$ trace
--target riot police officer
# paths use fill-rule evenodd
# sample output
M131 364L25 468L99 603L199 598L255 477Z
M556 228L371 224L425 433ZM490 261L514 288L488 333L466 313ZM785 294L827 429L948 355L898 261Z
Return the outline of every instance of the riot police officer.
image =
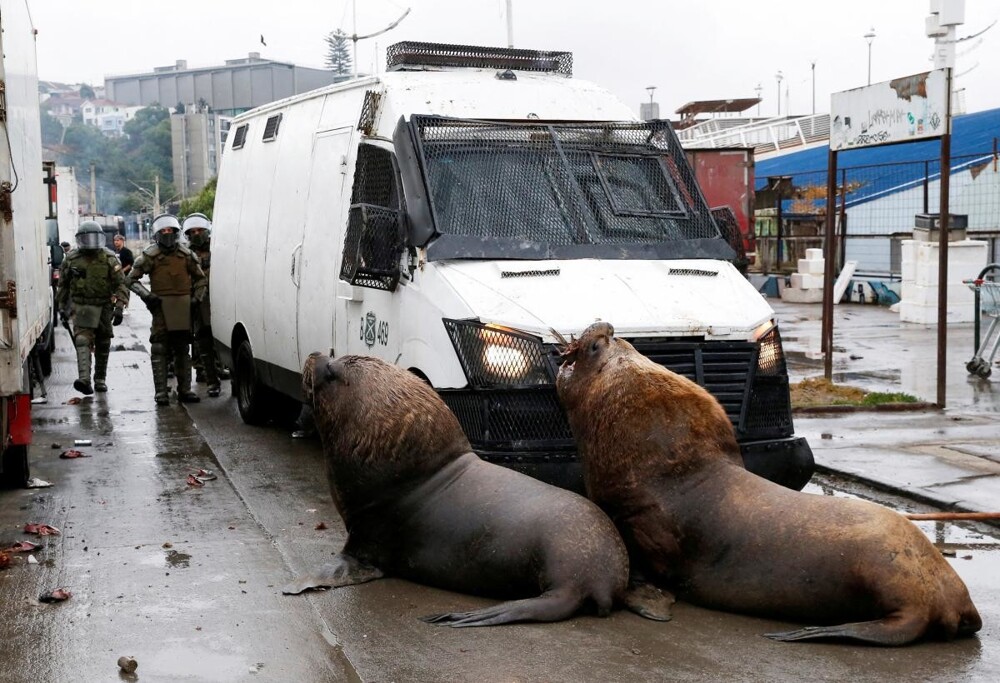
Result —
M220 396L221 389L211 325L210 288L206 288L205 296L192 312L193 336L192 352L195 358L195 366L199 376L203 373L208 387L207 392L210 397ZM211 222L203 213L192 213L183 220L183 231L191 249L199 259L200 264L207 278L209 277L211 261L210 242Z
M168 354L173 357L177 382L178 400L193 403L201 400L191 389L191 366L189 352L191 337L191 315L192 303L201 303L206 291L207 280L194 253L179 243L181 226L175 216L163 214L154 219L152 224L154 244L146 248L135 261L125 284L141 298L152 314L150 341L151 364L157 405L168 405L167 368ZM149 290L140 283L141 278L148 274L150 283Z
M71 331L77 355L78 377L74 382L74 388L86 395L107 391L106 376L113 331L112 327L120 324L129 298L120 264L114 254L105 247L105 238L103 228L94 221L83 221L76 232L77 248L70 251L62 261L56 303L65 322L72 319L73 327ZM91 381L91 349L94 353L93 385Z

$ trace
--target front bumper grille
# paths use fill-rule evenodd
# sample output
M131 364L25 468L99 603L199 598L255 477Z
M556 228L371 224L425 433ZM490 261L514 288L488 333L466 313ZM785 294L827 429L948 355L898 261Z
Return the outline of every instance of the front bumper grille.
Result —
M740 442L789 437L793 431L786 373L756 373L760 345L752 342L715 342L641 338L629 340L639 352L658 364L688 378L711 392L723 407L733 426ZM532 458L533 453L544 453L547 460L575 459L575 450L569 425L558 399L554 382L542 385L520 388L470 388L441 390L440 395L456 415L475 450L493 454L493 459L521 461ZM557 364L555 346L546 346L550 369L553 378Z

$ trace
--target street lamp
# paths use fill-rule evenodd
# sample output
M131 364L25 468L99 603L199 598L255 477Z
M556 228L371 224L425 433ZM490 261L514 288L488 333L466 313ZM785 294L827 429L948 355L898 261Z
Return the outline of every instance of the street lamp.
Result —
M873 40L876 36L874 27L871 27L867 33L863 37L867 40L868 48L868 85L872 84L871 83L871 48Z
M816 114L815 95L815 76L816 60L812 60L811 63L812 87L812 114Z
M777 83L777 116L781 117L780 116L781 85L781 81L783 80L783 74L781 70L778 70L775 76Z
M761 97L763 89L762 85L760 81L754 89L756 93L758 102L757 103L757 116L760 117L760 109Z

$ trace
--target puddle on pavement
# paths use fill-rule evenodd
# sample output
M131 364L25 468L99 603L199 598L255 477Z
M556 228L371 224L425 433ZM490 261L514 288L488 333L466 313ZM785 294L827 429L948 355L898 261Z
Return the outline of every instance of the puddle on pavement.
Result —
M155 671L157 675L165 680L205 680L209 681L232 680L244 680L257 673L263 668L259 663L248 661L238 655L226 654L192 646L186 642L183 647L165 648L140 664L139 673L143 671Z
M189 568L191 556L192 555L175 550L168 550L165 558L167 566L175 568Z
M192 555L173 549L169 549L162 553L158 551L152 554L146 555L139 561L142 565L155 567L178 568L189 568Z

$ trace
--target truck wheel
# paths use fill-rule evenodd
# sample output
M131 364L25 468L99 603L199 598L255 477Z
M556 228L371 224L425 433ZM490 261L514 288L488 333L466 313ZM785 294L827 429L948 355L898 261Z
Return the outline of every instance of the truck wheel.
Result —
M7 448L2 454L2 468L0 468L0 488L23 488L26 484L29 476L28 455L27 445L15 445Z
M252 350L248 340L243 340L238 347L234 359L234 367L232 375L232 391L237 400L237 404L241 417L246 424L255 425L263 425L266 421L267 388L258 380Z

